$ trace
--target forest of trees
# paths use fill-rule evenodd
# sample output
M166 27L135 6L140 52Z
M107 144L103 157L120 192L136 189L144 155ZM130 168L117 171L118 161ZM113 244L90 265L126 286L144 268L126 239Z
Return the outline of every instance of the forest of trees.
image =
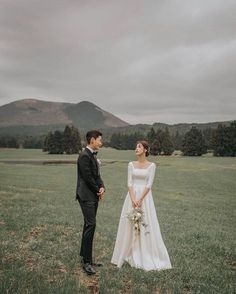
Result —
M76 127L67 125L64 130L63 132L57 130L54 132L49 132L46 137L44 141L43 147L43 151L47 152L50 154L64 154L62 153L71 154L78 154L82 149L81 137L79 131Z
M130 134L115 133L111 135L110 141L106 142L106 146L107 146L120 150L129 150L134 149L134 147L136 143L138 140L142 140L144 136L140 133L134 132L136 133Z
M215 156L236 156L236 120L228 126L219 125L217 129L211 129L209 128L202 131L193 126L185 135L180 135L178 131L172 137L167 126L164 131L159 129L155 130L151 128L148 134L144 136L140 133L135 133L130 135L118 133L113 134L108 145L109 146L116 149L134 149L136 142L141 139L149 141L150 147L150 153L153 155L171 155L176 150L180 150L184 156L200 156L210 151Z
M35 149L42 149L44 140L45 139L45 135L43 136L12 136L2 135L4 136L0 136L0 148L16 148Z
M147 134L143 134L142 132L134 132L133 134L119 133L113 133L110 137L104 136L104 146L114 148L120 150L131 150L135 148L135 145L138 140L147 140L150 145L150 153L153 155L170 155L176 150L180 150L184 156L200 156L208 152L212 152L214 156L236 156L236 120L228 126L218 125L217 129L208 128L202 131L195 127L193 127L184 134L181 134L177 131L174 135L170 133L167 127L163 130L151 128ZM79 130L73 126L66 126L64 131L49 132L46 136L28 136L24 137L4 136L0 136L0 147L7 148L39 148L51 154L72 154L79 153L82 149L82 140Z

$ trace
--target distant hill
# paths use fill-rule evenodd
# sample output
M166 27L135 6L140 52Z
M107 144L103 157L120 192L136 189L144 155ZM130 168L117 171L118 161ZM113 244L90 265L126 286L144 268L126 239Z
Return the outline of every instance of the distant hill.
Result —
M158 129L165 130L166 127L168 127L171 135L175 135L177 131L178 131L180 135L184 134L188 131L194 126L203 131L204 130L211 128L212 129L216 129L220 123L221 124L227 126L229 126L232 121L222 121L220 122L199 123L181 123L170 125L171 124L159 123L154 123L153 125L143 124L130 125L126 127L120 127L113 130L108 130L112 133L113 132L117 132L130 134L136 132L140 132L144 134L148 133L151 127L152 127L156 130Z
M63 129L66 124L72 124L76 126L81 130L93 129L94 128L104 129L129 126L129 124L110 113L102 109L91 102L83 101L76 104L70 103L50 102L33 99L24 99L7 104L0 107L0 134L29 134L46 133L50 130Z
M104 134L109 135L115 132L130 133L139 132L146 134L152 126L155 129L165 129L165 126L169 128L171 134L174 135L177 131L181 134L185 134L193 125L202 130L209 128L217 128L219 123L226 125L229 125L231 121L214 122L204 123L183 123L170 125L162 123L154 123L153 125L145 124L141 124L131 125L92 103L87 101L83 101L76 104L71 103L51 102L34 99L23 99L1 106L0 107L0 135L36 135L45 134L49 131L60 130L64 129L65 125L72 124L79 128L80 131L84 132L90 129L100 129Z

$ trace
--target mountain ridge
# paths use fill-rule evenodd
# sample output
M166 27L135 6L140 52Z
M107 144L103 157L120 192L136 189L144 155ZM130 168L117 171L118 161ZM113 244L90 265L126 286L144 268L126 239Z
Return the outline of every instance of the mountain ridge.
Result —
M152 124L137 124L133 125L126 122L111 113L104 110L90 101L83 100L77 103L59 102L46 101L33 98L26 98L28 99L17 100L4 105L0 106L0 134L5 135L15 135L19 134L30 135L34 135L45 134L49 131L53 131L57 129L63 130L66 124L72 124L79 128L80 131L84 132L90 129L99 129L108 134L116 132L126 133L141 132L145 134L149 131L152 126L155 129L165 129L165 126L169 128L171 134L175 134L178 130L179 134L183 134L193 126L195 126L202 130L209 128L216 128L220 124L229 125L231 121L226 121L202 123L185 123L169 124L158 122Z
M78 127L83 128L87 127L92 128L99 127L99 128L128 126L129 124L112 114L102 109L96 105L88 101L82 101L77 103L55 102L45 101L31 98L19 100L0 106L0 127L10 127L22 125L27 126L35 126L69 124L73 124Z

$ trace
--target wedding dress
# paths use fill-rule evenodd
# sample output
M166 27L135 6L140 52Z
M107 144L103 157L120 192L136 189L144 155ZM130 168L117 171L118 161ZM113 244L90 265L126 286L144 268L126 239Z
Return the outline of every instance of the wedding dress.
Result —
M146 168L138 168L131 162L128 163L128 186L133 186L137 201L140 197L145 187L151 188L144 199L141 207L144 213L144 222L148 225L146 228L142 226L139 234L134 229L133 225L127 217L127 215L132 209L132 204L129 192L127 195L123 206L119 224L115 246L111 262L119 267L121 267L126 260L132 267L144 269L145 271L154 270L171 269L171 264L167 250L163 241L157 217L152 195L151 189L155 174L156 166L153 162Z

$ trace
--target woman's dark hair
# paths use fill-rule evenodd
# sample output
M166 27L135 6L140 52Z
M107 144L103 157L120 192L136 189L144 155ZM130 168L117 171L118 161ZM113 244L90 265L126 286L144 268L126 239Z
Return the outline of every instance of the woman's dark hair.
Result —
M144 140L139 140L141 141L137 141L136 145L139 144L141 144L144 148L145 149L146 149L145 155L147 156L145 157L148 157L150 153L150 148L148 142Z
M88 144L90 144L90 142L92 138L96 139L100 136L102 136L102 133L100 131L94 130L90 130L92 131L88 131L86 135L86 139Z

